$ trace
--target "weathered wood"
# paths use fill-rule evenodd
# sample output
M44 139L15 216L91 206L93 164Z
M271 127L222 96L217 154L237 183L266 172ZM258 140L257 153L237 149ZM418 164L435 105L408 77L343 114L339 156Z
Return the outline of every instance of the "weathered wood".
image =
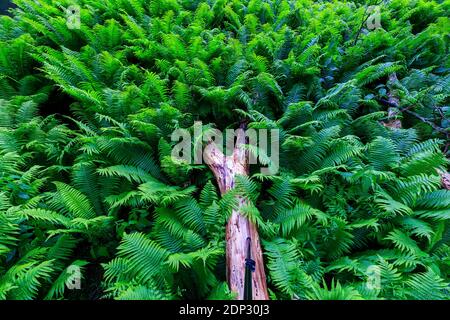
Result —
M445 171L439 170L437 170L439 175L440 175L441 179L441 184L444 189L450 190L450 173Z
M393 107L389 107L388 112L388 118L386 122L382 122L383 125L387 127L394 128L402 128L402 124L400 120L395 118L400 112L398 108L399 108L400 102L398 97L397 96L397 92L390 87L392 87L394 83L398 81L397 77L395 73L393 73L389 75L389 81L390 85L389 86L391 90L388 93L388 103Z
M233 210L226 227L226 249L227 279L231 290L237 293L237 299L242 300L244 296L245 263L247 238L251 237L251 250L252 258L256 263L255 272L252 273L252 294L253 300L268 300L268 295L263 260L262 250L260 244L260 239L256 225L240 214L240 209L245 206L248 200L239 196L237 210ZM236 144L232 155L226 157L211 141L207 146L205 152L205 161L212 171L217 181L221 194L225 194L230 189L234 188L236 175L248 175L248 152L241 147L245 142L245 136L242 126L237 135Z

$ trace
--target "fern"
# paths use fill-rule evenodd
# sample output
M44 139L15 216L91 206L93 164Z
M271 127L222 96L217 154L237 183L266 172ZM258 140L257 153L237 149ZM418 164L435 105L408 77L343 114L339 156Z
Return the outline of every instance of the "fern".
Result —
M431 270L427 270L429 271L423 273L412 275L406 282L406 295L411 298L419 300L438 300L447 299L448 284Z
M17 9L0 18L0 299L234 299L226 281L226 226L232 213L237 212L255 224L259 230L270 297L276 299L448 299L450 198L445 176L449 168L449 128L448 1L417 1L394 0L382 3L382 30L360 28L367 7L362 1L207 1L79 0L81 24L79 29L69 29L65 10L68 1L16 0ZM232 190L221 195L207 165L173 159L171 150L179 142L170 140L175 129L196 133L198 121L203 133L246 126L251 129L279 130L279 163L259 146L247 145L243 147L259 161L248 168L248 175L236 176ZM81 267L84 287L76 293L65 289L70 265ZM367 286L370 270L380 277L380 288ZM205 146L202 137L196 136L188 142L196 152ZM270 175L260 173L262 166L277 173Z

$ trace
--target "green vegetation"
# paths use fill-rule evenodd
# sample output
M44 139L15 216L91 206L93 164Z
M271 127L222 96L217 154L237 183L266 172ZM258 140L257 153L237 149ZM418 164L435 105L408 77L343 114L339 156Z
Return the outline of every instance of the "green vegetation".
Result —
M450 86L449 59L450 1L395 0L380 2L381 28L366 30L367 3L362 1L212 0L13 0L19 7L0 19L0 299L232 299L225 277L225 225L238 193L250 199L245 215L257 224L262 241L269 292L272 299L449 299L450 259L450 191L442 188L439 172L448 171L450 114L449 99ZM211 171L205 166L174 161L170 156L172 147L171 134L176 128L193 128L194 121L200 121L207 128L237 128L244 119L251 128L280 129L280 172L275 176L261 176L258 165L252 165L250 177L239 177L237 187L221 198ZM75 4L81 8L80 29L68 28L65 8ZM72 277L67 268L74 265L81 269L81 290L69 290L65 282ZM379 286L367 285L373 272L380 277ZM401 120L401 129L384 125L393 120Z

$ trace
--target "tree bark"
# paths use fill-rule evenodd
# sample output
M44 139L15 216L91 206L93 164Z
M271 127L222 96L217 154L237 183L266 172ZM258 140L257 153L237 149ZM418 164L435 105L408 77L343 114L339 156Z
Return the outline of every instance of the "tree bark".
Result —
M246 245L248 236L251 238L251 257L255 262L255 270L252 274L252 296L253 300L269 300L266 282L266 277L264 269L263 258L257 226L242 215L240 213L240 209L245 206L248 200L243 197L238 197L238 206L237 210L233 210L226 227L226 248L227 280L231 291L237 293L237 299L241 301L244 297L245 262L247 251ZM241 146L246 143L245 138L244 127L240 126L242 130L238 130L236 142L234 149L233 154L229 156L225 156L214 143L210 142L207 146L205 152L205 161L212 171L217 181L221 194L225 194L230 189L234 188L236 175L248 175L249 170L248 157L248 152Z

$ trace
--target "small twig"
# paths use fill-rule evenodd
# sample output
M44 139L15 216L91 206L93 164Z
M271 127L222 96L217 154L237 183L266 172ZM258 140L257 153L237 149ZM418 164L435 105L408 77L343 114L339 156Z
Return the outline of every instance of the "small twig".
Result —
M447 142L445 146L444 147L444 148L443 152L446 156L449 151L450 146L450 142ZM448 134L445 136L447 137L447 141L449 141L450 139L450 135Z
M423 122L429 125L435 130L442 133L447 135L448 131L447 130L443 128L438 126L431 121L421 116L417 113L410 110L405 110L405 112L409 113Z
M369 16L368 14L366 17L366 15L368 8L369 7L366 7L363 15L363 19L357 33L352 45L354 46L356 44L361 32L363 27L367 20Z
M414 108L414 104L410 104L410 105L401 109L399 106L400 102L397 96L393 92L389 92L388 97L389 95L389 100L381 98L375 99L379 102L391 108L394 108L398 110L397 112L393 114L388 116L388 119L393 117L404 112L405 112L415 117L421 121L431 126L434 130L443 134L446 136L446 143L443 150L443 154L447 155L450 147L450 131L441 127L437 125L432 121L409 109ZM398 80L395 72L389 75L389 80L393 83L397 82ZM445 116L440 107L436 107L433 109L437 109L442 118L446 117Z
M381 98L377 99L375 99L379 102L389 107L398 108L398 105L393 103Z
M363 19L357 33L352 45L354 46L357 42L362 30L364 25L367 21L367 20L370 16L370 13L366 15L367 12L369 7L373 5L369 5L370 6L366 6L363 16ZM375 4L374 5L377 6L384 1L382 0L381 0Z
M432 127L437 131L443 133L447 135L448 131L447 130L443 128L438 126L432 122L425 118L421 116L417 113L410 110L413 106L411 106L413 105L409 106L399 110L399 112L406 112L412 115L422 121L422 122L426 123ZM399 108L397 107L399 106L395 104L388 101L384 99L377 99L377 101L389 107Z

